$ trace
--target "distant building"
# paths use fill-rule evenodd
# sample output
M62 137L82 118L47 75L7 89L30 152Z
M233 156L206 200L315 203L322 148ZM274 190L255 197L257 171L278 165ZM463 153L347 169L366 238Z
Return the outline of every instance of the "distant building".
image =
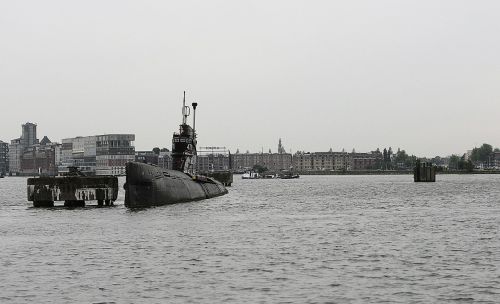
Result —
M209 154L207 155L198 155L196 158L196 171L199 172L220 171L221 170L229 170L231 165L230 163L230 159L229 155L225 154Z
M25 148L21 143L20 139L12 139L8 149L9 151L9 172L15 175L19 173L21 169L21 158Z
M224 147L220 147L211 146L207 147L198 147L196 159L196 171L201 173L205 172L227 170L231 169L231 158L230 151Z
M314 167L313 154L309 152L298 152L293 155L293 166L295 170L302 171L312 171Z
M67 166L73 166L72 150L73 144L73 138L65 138L67 139L62 139L61 152L61 157L59 165L59 172L68 172Z
M270 149L268 153L248 153L240 154L238 149L235 154L231 154L231 166L232 170L236 171L240 171L253 168L254 166L258 165L266 168L270 171L279 172L277 171L289 170L292 166L292 153L286 153L285 149L280 138L278 144L278 153L272 153Z
M380 158L380 153L370 152L372 153L358 153L354 152L350 153L346 152L314 152L310 153L298 152L293 156L293 166L295 170L302 171L341 171L362 170L373 169L375 165Z
M289 170L292 165L292 155L288 153L245 153L243 154L237 153L231 155L232 169L238 171L247 169L252 168L256 165L259 165L265 167L270 171L274 171Z
M52 143L46 135L40 142L31 140L30 143L35 142L35 144L25 147L21 150L23 146L21 143L21 139L12 141L11 146L15 146L20 156L18 165L16 164L15 174L20 175L58 175L58 163L60 160L60 155L61 145L57 143Z
M6 175L9 171L9 147L8 143L6 143L0 140L0 175Z
M23 153L21 160L21 168L20 173L24 175L47 175L54 176L58 174L58 165L56 162L56 155L60 150L60 144L47 142L49 143L34 145L27 148Z
M472 154L473 150L467 150L465 154L464 153L464 158L466 161L471 160L472 160Z
M11 140L11 144L9 146L9 172L16 175L21 173L21 163L23 152L28 148L38 144L37 133L37 125L29 122L22 125L22 134L20 138L15 139Z
M158 166L165 169L172 169L172 161L171 152L167 150L165 151L160 151L160 153L158 157Z
M135 134L110 134L108 135L100 135L96 136L96 175L125 175L125 165L127 162L131 162L135 160L135 149L133 143L135 140Z
M493 152L493 165L495 169L500 169L500 152Z
M48 145L52 143L48 137L46 136L44 136L42 140L38 143L41 145Z
M135 161L138 162L146 163L151 164L158 165L159 154L157 154L153 151L136 151L135 154Z
M279 138L278 149L278 153L281 154L285 154L286 152L286 151L283 145L282 146L282 142L281 138Z
M83 137L79 136L74 138L67 138L62 140L61 155L61 161L59 165L59 172L68 172L68 166L74 166L78 167L80 171L89 174L96 174L96 136L89 136Z
M294 169L301 171L346 171L352 169L352 154L345 152L315 152L311 153L297 152L294 156Z
M363 170L374 169L377 163L382 160L382 156L381 152L377 153L373 151L369 153L353 153L351 154L352 164L352 170Z
M37 133L37 125L29 122L26 122L28 123L22 125L22 130L21 143L23 146L28 147L38 144Z
M135 149L132 142L136 139L134 134L110 134L108 135L100 135L62 139L62 146L60 156L61 160L60 167L61 172L67 171L67 166L77 166L83 172L88 174L105 175L125 175L125 164L135 160Z

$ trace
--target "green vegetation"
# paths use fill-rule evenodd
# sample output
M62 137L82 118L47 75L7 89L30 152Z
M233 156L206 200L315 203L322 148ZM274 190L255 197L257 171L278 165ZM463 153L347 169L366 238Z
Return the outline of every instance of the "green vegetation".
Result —
M431 162L438 167L438 171L443 171L447 170L472 172L474 168L492 168L495 163L495 156L494 152L500 152L500 148L494 148L489 144L485 143L480 147L473 148L469 159L467 159L467 155L463 154L462 156L454 154L449 157L441 157L437 156L433 158L418 158L414 155L409 155L406 151L399 148L396 153L393 153L392 148L384 148L382 152L378 149L374 152L379 154L379 160L373 165L371 169L378 170L408 170L414 167L417 160L420 159L423 161Z
M448 170L464 171L471 172L473 171L474 166L472 161L470 160L466 160L465 158L465 154L461 157L457 155L453 154L449 159L448 166Z
M481 147L472 149L471 160L474 162L489 162L491 158L491 155L493 151L493 147L491 145L484 143Z
M417 159L416 155L408 155L406 151L399 148L396 153L393 153L392 149L391 147L387 148L384 148L382 153L378 147L375 152L380 155L380 160L376 162L372 169L383 170L409 170L413 168Z
M457 155L453 154L449 159L448 168L451 170L462 170L460 169L461 167L463 168L463 160Z
M158 155L161 153L159 152L169 152L169 149L165 148L161 148L161 149L158 147L156 147L152 149L153 152Z
M393 162L394 162L397 168L412 168L417 160L417 157L413 155L409 156L406 152L405 150L400 150L399 147L397 152L393 158Z

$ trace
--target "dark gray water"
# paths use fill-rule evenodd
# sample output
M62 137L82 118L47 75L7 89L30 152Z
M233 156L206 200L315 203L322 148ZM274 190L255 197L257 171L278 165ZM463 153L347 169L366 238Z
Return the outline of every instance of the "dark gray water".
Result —
M413 183L411 176L304 176L297 180L240 180L237 175L229 195L199 202L180 204L131 212L123 206L123 190L114 208L54 209L33 209L26 201L26 178L0 178L0 303L163 303L280 302L311 303L437 303L449 302L500 303L500 175L471 176L439 175L436 183Z

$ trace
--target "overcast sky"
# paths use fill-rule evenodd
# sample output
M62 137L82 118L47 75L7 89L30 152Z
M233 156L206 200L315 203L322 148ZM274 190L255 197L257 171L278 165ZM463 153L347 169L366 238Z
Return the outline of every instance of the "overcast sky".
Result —
M0 140L7 141L20 136L22 122L37 122L39 139L46 135L55 142L63 138L109 133L135 133L137 150L149 150L156 146L170 148L171 136L181 121L182 91L187 90L187 102L198 101L197 124L200 145L223 146L244 151L276 150L279 136L287 150L324 151L330 150L365 151L392 146L420 156L457 154L486 142L500 147L500 1L462 1L456 0L380 1L131 1L6 1L0 1Z

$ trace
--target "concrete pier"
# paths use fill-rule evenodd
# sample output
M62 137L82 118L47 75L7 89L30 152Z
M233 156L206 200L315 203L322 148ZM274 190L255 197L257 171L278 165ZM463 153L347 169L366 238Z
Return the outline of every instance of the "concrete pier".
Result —
M69 207L84 207L87 202L92 201L96 201L98 206L110 206L117 199L118 191L118 181L117 177L111 176L62 176L58 177L51 177L29 178L27 182L27 191L28 201L32 201L34 207L53 207L55 201L64 201L64 206Z
M423 162L417 161L414 170L414 182L435 182L436 171L436 167L431 164L431 163L427 162Z

